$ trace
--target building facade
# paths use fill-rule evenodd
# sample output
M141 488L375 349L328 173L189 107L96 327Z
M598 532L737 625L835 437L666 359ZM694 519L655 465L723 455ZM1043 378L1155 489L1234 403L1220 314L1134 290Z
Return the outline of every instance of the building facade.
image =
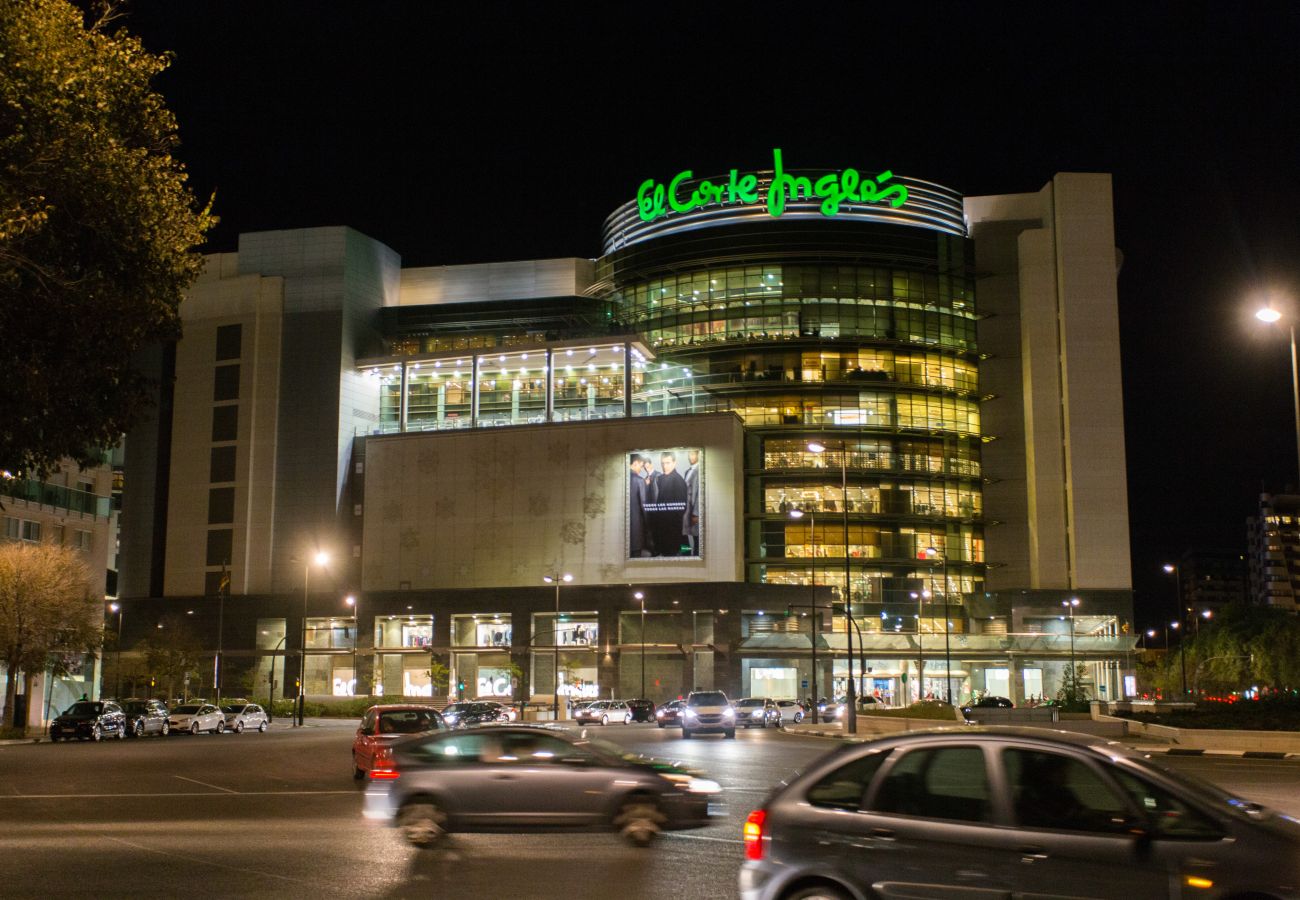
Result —
M301 666L308 695L629 696L664 700L698 687L777 697L842 694L849 680L891 702L986 692L1016 698L1055 695L1072 660L1101 699L1124 695L1133 645L1110 183L1106 175L1059 174L1038 193L965 199L940 185L883 174L861 183L857 172L787 172L776 170L711 182L683 176L642 190L606 220L600 257L404 269L391 249L344 227L242 235L237 253L215 255L184 306L185 339L155 360L173 379L149 425L128 441L120 593L141 638L160 616L183 610L208 655L222 649L228 678L258 695L293 693Z
M1300 575L1300 495L1262 493L1260 497L1258 515L1247 518L1247 537L1250 601L1257 605L1297 612L1297 582Z

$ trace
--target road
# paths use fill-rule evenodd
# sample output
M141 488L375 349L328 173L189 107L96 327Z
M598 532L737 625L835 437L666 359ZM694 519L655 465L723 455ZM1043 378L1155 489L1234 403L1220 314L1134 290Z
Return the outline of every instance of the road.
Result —
M406 847L392 830L366 823L360 816L360 792L350 777L349 750L353 723L321 721L300 730L278 725L266 734L157 738L107 743L33 744L0 747L0 894L10 897L65 895L365 897L542 898L670 897L679 900L733 896L741 853L740 823L775 784L834 745L830 740L772 731L741 732L733 742L711 737L682 742L677 731L644 726L615 726L600 732L631 750L692 763L725 786L728 818L703 830L669 834L652 850L637 850L611 835L467 835L451 837L443 851L419 852ZM1239 794L1300 816L1300 762L1174 756L1169 765L1207 778Z

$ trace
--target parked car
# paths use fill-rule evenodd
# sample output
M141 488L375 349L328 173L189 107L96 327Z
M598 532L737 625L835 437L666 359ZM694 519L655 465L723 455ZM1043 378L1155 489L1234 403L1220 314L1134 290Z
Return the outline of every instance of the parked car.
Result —
M51 742L73 738L99 741L107 737L126 738L126 714L117 703L109 701L93 701L83 700L75 703L52 721L50 728Z
M258 704L248 703L232 703L222 707L226 728L238 734L243 732L246 728L253 729L264 733L269 728L269 720L267 714Z
M355 734L352 749L354 778L359 780L378 765L382 766L390 760L392 747L396 742L415 734L448 730L449 726L443 715L431 706L415 704L389 704L372 706L365 713Z
M804 720L806 713L804 706L797 701L791 700L777 700L777 704L781 717L782 724L800 724Z
M488 701L468 701L450 704L441 713L446 725L453 728L463 728L476 725L491 724L508 721L508 714L500 703Z
M594 702L585 708L577 712L574 717L579 724L630 724L632 714L626 702L621 700L602 700Z
M157 733L166 736L169 732L169 711L161 701L132 698L122 702L121 706L126 718L126 732L128 737L141 737L147 734Z
M972 727L968 729L929 730L844 746L814 762L749 816L743 830L746 855L739 881L743 900L762 900L807 895L790 892L814 879L823 897L872 897L885 884L892 896L1253 897L1296 897L1300 878L1300 826L1294 820L1195 779L1172 772L1152 760L1100 738L1025 728Z
M696 691L689 694L682 717L682 737L687 740L700 733L722 733L726 738L735 739L735 712L723 691Z
M655 716L656 707L654 703L647 699L632 699L625 702L630 713L632 722L652 722L656 721Z
M962 714L968 721L977 715L976 710L994 708L1007 709L1014 708L1014 704L1010 699L1003 697L986 695L961 707Z
M560 728L516 725L424 736L401 741L392 748L391 762L372 771L362 811L366 818L398 827L408 842L419 847L434 846L448 831L613 830L639 846L649 845L661 830L703 826L719 811L720 786L680 766L626 755L620 747Z
M658 727L663 728L671 725L680 727L682 713L686 705L686 700L678 699L664 704L657 709L655 715Z
M743 698L736 700L733 704L736 725L747 729L753 727L780 727L782 716L775 702L769 698Z
M220 709L210 704L189 703L176 707L169 714L169 731L175 733L187 733L196 735L201 732L223 733L225 729L225 717Z

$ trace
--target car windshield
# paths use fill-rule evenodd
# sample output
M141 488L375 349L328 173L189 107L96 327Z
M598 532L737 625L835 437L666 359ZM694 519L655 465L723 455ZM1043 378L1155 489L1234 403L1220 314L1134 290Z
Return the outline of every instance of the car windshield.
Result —
M177 707L173 711L174 713L184 715L192 715L198 712L201 707L196 704L190 704Z
M744 708L759 707L764 705L763 701L758 699L747 699L749 698L736 701L734 705L737 707Z
M462 703L455 703L447 706L444 710L444 714L457 714L462 713L472 708L472 704Z
M727 698L724 693L717 691L693 693L690 697L688 703L692 706L724 706L728 704Z
M78 702L65 711L65 715L71 715L75 716L82 715L98 715L102 710L104 704L96 702Z
M242 704L230 704L222 707L222 712L229 714L238 714L244 712L246 706Z
M147 709L147 705L140 701L124 703L122 707L125 712L133 714L138 713L144 713Z
M395 710L383 712L380 716L378 726L379 733L410 734L439 730L443 725L437 714L431 710Z

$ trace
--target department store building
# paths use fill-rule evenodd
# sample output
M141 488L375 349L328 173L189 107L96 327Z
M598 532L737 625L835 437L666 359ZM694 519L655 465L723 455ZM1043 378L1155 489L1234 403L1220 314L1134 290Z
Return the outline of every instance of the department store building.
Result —
M1132 693L1132 615L1111 185L1107 174L1059 174L1037 192L965 198L938 184L881 173L776 171L704 181L670 172L629 186L630 199L604 221L600 256L406 268L394 250L345 226L242 234L236 252L215 254L182 308L185 338L150 361L164 385L151 421L128 436L120 572L126 694L148 691L145 657L129 650L167 621L183 620L206 660L189 692L211 691L212 655L221 650L226 694L293 696L302 658L308 699L356 694L417 697L675 697L697 687L772 698L841 694L851 673L864 691L896 704L928 695L1054 696L1073 658L1093 695L1108 700Z

